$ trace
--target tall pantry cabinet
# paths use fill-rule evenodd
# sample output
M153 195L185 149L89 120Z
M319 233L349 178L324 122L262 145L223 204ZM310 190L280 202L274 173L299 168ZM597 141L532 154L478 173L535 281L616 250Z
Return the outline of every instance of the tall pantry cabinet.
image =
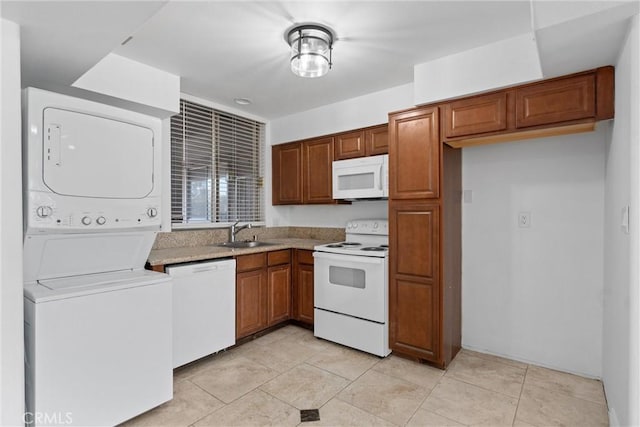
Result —
M441 143L439 107L434 106L413 109L389 114L389 171L390 275L389 279L390 345L393 352L426 361L442 368L446 367L460 349L461 335L461 152Z

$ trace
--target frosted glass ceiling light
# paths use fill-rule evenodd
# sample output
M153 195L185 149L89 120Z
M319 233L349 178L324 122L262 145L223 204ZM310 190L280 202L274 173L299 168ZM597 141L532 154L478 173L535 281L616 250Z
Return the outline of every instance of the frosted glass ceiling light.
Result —
M324 76L331 69L332 63L332 53L333 35L331 30L325 27L315 24L307 24L297 26L288 31L286 39L291 48L291 69L293 73L299 76L312 78Z

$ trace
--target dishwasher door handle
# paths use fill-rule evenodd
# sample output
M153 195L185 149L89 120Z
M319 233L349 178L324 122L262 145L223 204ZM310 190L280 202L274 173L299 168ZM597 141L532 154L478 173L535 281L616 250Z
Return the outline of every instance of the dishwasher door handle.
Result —
M201 273L205 272L216 271L218 270L218 266L213 265L215 266L197 267L195 268L190 272L195 273Z

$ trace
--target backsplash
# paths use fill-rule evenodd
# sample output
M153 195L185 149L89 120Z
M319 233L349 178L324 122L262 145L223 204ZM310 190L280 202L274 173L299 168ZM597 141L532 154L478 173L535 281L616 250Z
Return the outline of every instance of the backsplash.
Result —
M241 230L236 236L236 240L240 241L245 240L253 240L253 236L256 236L257 240L262 240L288 238L313 239L327 241L343 241L345 238L345 228L304 227L256 227L254 228ZM228 241L228 228L216 228L214 229L182 230L165 233L158 233L152 249L165 249L179 247L188 247L205 246Z

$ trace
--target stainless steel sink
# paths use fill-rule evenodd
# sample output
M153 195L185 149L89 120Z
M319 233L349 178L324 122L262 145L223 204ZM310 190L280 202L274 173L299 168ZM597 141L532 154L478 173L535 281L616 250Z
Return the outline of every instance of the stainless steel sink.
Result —
M258 241L238 241L234 242L226 242L214 245L214 246L232 248L249 248L274 245L273 243L269 243Z

